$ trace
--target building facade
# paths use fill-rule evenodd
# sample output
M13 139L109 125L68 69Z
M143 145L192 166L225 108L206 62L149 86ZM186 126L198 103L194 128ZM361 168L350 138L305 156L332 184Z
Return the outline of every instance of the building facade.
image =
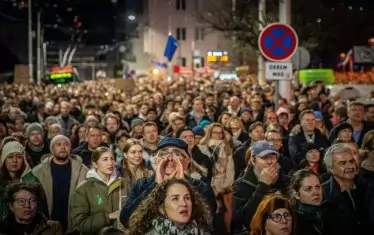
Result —
M209 51L217 51L229 50L230 40L227 40L220 32L212 30L208 25L198 21L194 14L198 11L203 11L203 4L204 0L147 0L144 6L144 14L141 18L141 32L140 38L135 40L140 40L142 45L134 41L135 48L133 49L137 59L137 66L144 65L147 60L150 66L153 62L166 62L164 55L165 47L169 33L173 35L178 41L178 48L173 58L172 64L189 67L193 66L198 68L206 66L205 58ZM142 48L137 47L142 46Z

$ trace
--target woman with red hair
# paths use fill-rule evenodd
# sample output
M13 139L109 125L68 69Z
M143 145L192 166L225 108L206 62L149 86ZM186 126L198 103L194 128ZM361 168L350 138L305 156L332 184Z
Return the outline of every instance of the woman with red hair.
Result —
M292 211L290 202L284 197L280 195L272 195L266 197L260 204L257 209L256 213L252 219L250 228L251 230L250 235L292 235Z

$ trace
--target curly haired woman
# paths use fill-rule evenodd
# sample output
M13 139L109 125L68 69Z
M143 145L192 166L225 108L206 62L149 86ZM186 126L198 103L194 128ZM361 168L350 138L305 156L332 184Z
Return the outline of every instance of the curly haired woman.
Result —
M212 219L211 210L202 197L198 192L196 192L188 182L182 179L172 179L164 181L155 188L151 193L133 213L129 221L129 235L170 235L174 234L185 235L208 235L212 228Z

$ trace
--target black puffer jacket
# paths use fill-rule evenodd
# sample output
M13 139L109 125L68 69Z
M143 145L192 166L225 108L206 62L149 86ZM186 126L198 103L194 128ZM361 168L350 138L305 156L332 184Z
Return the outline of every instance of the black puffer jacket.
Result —
M278 193L286 195L288 189L289 181L289 177L284 174L280 174L278 181L273 185L270 186L257 181L257 179L253 171L253 168L248 168L246 172L242 175L235 181L233 186L232 207L231 232L233 234L244 234L245 231L247 235L248 234L250 222L256 211L258 206L261 202L265 195Z

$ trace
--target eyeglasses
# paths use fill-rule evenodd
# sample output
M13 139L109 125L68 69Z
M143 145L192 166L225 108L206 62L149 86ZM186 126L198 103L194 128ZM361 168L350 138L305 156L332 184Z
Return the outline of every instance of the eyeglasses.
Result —
M27 202L29 205L33 205L32 206L37 204L37 202L36 198L28 198L30 199L22 198L18 198L13 201L19 206L26 206Z
M170 152L165 150L162 150L158 151L158 152L157 156L161 158L165 158L170 156L173 157L179 157L177 158L185 157L185 153L184 155L181 151L177 150L171 150Z
M267 217L270 218L273 222L277 223L281 222L282 218L283 218L287 221L292 221L292 216L290 212L284 212L283 215L279 213L271 214Z

